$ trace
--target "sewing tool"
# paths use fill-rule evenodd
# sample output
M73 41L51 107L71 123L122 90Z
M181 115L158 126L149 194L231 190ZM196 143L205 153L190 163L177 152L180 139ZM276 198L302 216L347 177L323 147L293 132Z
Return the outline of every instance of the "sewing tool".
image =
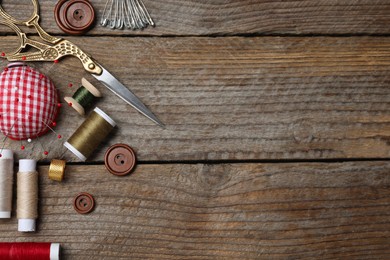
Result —
M0 15L5 19L0 21L0 23L9 27L16 33L21 43L17 50L12 53L4 53L1 57L6 58L10 61L53 61L69 55L77 57L82 62L84 69L102 83L115 94L148 118L160 126L164 126L153 113L142 103L140 99L136 96L106 70L103 66L98 63L91 57L70 41L52 36L45 32L39 25L38 4L38 0L31 0L33 4L34 10L32 16L23 21L18 20L7 14L0 5ZM22 32L18 25L23 25L29 27L34 27L38 33L42 42L28 38L26 34ZM38 51L23 51L27 45L35 48Z
M98 108L95 108L91 113L88 118L84 121L76 131L64 144L65 148L66 147L81 160L84 161L90 156L97 147L108 135L111 131L116 125L115 121L108 116L108 115Z
M13 166L14 161L13 158L13 152L7 149L1 150L0 159L0 219L5 218L11 218L12 202L12 197L13 175L14 177Z
M49 179L60 182L63 180L65 171L66 163L64 160L53 159L50 164L48 172L48 175Z
M98 98L102 96L99 90L94 87L89 81L84 78L82 78L82 86L74 93L72 97L65 97L64 99L68 104L70 106L76 110L80 115L84 116L85 114L85 110L91 107L94 102L95 102L96 98Z
M94 199L92 195L86 192L82 192L77 195L76 196L73 201L73 205L75 210L80 214L87 214L91 212L94 209L95 203Z
M154 26L154 23L142 0L107 0L102 16L100 23L103 26L107 26L112 29L121 29L125 27L133 30L146 28L149 25Z
M18 227L18 231L23 232L35 232L36 228L36 220L38 216L38 173L36 170L36 161L31 159L23 159L19 161L19 171L17 174L17 209Z
M105 159L105 166L108 171L112 174L118 176L124 176L128 174L133 170L136 165L136 158L134 150L129 146L125 144L115 144L109 148L106 152L104 157Z
M95 14L94 9L91 3L87 0L59 0L56 5L54 12L54 16L57 24L61 30L68 34L73 35L81 35L86 33L90 29L94 22L95 18Z
M60 105L59 106L57 91L52 81L48 77L31 67L27 66L22 63L10 63L3 71L0 76L0 129L2 133L13 140L20 140L33 139L44 134L56 124L55 120L58 114Z
M0 242L0 260L20 260L24 259L39 260L60 260L60 243L36 243L26 242L10 243Z

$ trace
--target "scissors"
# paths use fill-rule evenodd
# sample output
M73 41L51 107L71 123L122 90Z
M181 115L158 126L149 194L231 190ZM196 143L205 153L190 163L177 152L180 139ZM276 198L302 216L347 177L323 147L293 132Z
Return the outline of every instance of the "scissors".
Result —
M0 15L3 19L0 20L0 24L6 25L16 32L20 42L20 46L13 53L2 53L1 56L9 61L56 61L65 56L75 56L80 60L85 70L102 83L110 90L119 97L155 123L163 127L163 123L142 103L140 99L136 96L121 83L102 66L97 62L88 54L81 50L78 46L67 40L51 36L40 27L39 22L39 7L38 0L31 0L34 8L33 14L26 20L18 20L6 13L0 4ZM28 38L26 34L17 26L22 25L35 28L40 38L45 42L41 42ZM37 51L22 52L27 46L35 47Z

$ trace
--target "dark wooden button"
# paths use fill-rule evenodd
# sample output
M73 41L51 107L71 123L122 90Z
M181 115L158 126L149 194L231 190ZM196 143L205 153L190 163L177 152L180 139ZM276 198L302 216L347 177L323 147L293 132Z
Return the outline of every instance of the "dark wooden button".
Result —
M68 2L63 10L63 15L65 23L70 30L79 31L85 31L89 29L93 23L95 19L95 13L93 7L88 0L73 0Z
M136 157L134 152L132 148L125 144L115 144L108 149L105 154L105 165L108 171L113 174L119 176L123 176L128 174L132 171L136 164Z
M57 24L61 30L67 33L71 32L70 28L68 28L65 24L64 18L63 15L63 11L65 7L71 0L59 0L56 5L54 10L54 14L55 20Z
M86 214L92 211L94 207L95 203L94 204L94 199L91 194L84 192L80 193L74 198L74 208L78 213L82 214Z
M81 35L86 33L90 28L93 24L95 19L95 14L92 4L87 0L59 0L55 7L55 19L57 24L60 28L62 30L68 34L73 35Z

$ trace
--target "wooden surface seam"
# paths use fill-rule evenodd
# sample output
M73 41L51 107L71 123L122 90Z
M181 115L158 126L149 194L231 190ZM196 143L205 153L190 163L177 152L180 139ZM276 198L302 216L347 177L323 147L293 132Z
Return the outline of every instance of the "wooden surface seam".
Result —
M56 1L40 0L41 24L50 34L70 40L88 53L138 96L167 127L160 128L131 108L85 72L77 58L66 57L58 63L27 63L50 77L58 90L62 102L64 96L71 96L81 84L81 78L86 76L104 95L96 104L119 124L112 133L96 150L86 163L82 163L62 146L84 119L63 102L55 131L62 136L61 141L52 132L32 143L5 140L4 147L15 150L15 159L32 158L39 160L39 209L38 232L27 234L18 233L14 195L12 219L0 221L0 242L59 242L62 246L62 260L116 259L390 259L390 227L390 0L325 1L289 0L284 1L248 0L177 1L143 0L156 24L142 31L112 30L100 26L99 22L106 0L91 0L97 15L95 27L84 36L73 37L65 35L55 24L53 12ZM121 178L109 174L102 163L106 149L116 143L125 143L134 148L140 163L131 175ZM77 214L72 205L74 196L80 192L90 192L96 199L96 208L88 215ZM68 162L63 183L53 182L46 177L51 158L64 159ZM2 0L2 7L19 17L31 14L26 1ZM7 27L0 25L0 53L11 49L16 39ZM30 29L24 28L28 35L37 39ZM0 58L0 67L9 63Z

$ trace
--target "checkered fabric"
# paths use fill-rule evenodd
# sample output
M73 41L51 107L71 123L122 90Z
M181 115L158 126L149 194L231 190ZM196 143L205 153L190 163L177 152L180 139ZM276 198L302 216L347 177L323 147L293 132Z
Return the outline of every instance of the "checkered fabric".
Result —
M4 69L0 76L0 129L2 133L12 139L16 140L33 139L42 135L52 126L59 110L58 103L58 95L53 83L50 79L29 66L17 65L19 66L10 66Z

